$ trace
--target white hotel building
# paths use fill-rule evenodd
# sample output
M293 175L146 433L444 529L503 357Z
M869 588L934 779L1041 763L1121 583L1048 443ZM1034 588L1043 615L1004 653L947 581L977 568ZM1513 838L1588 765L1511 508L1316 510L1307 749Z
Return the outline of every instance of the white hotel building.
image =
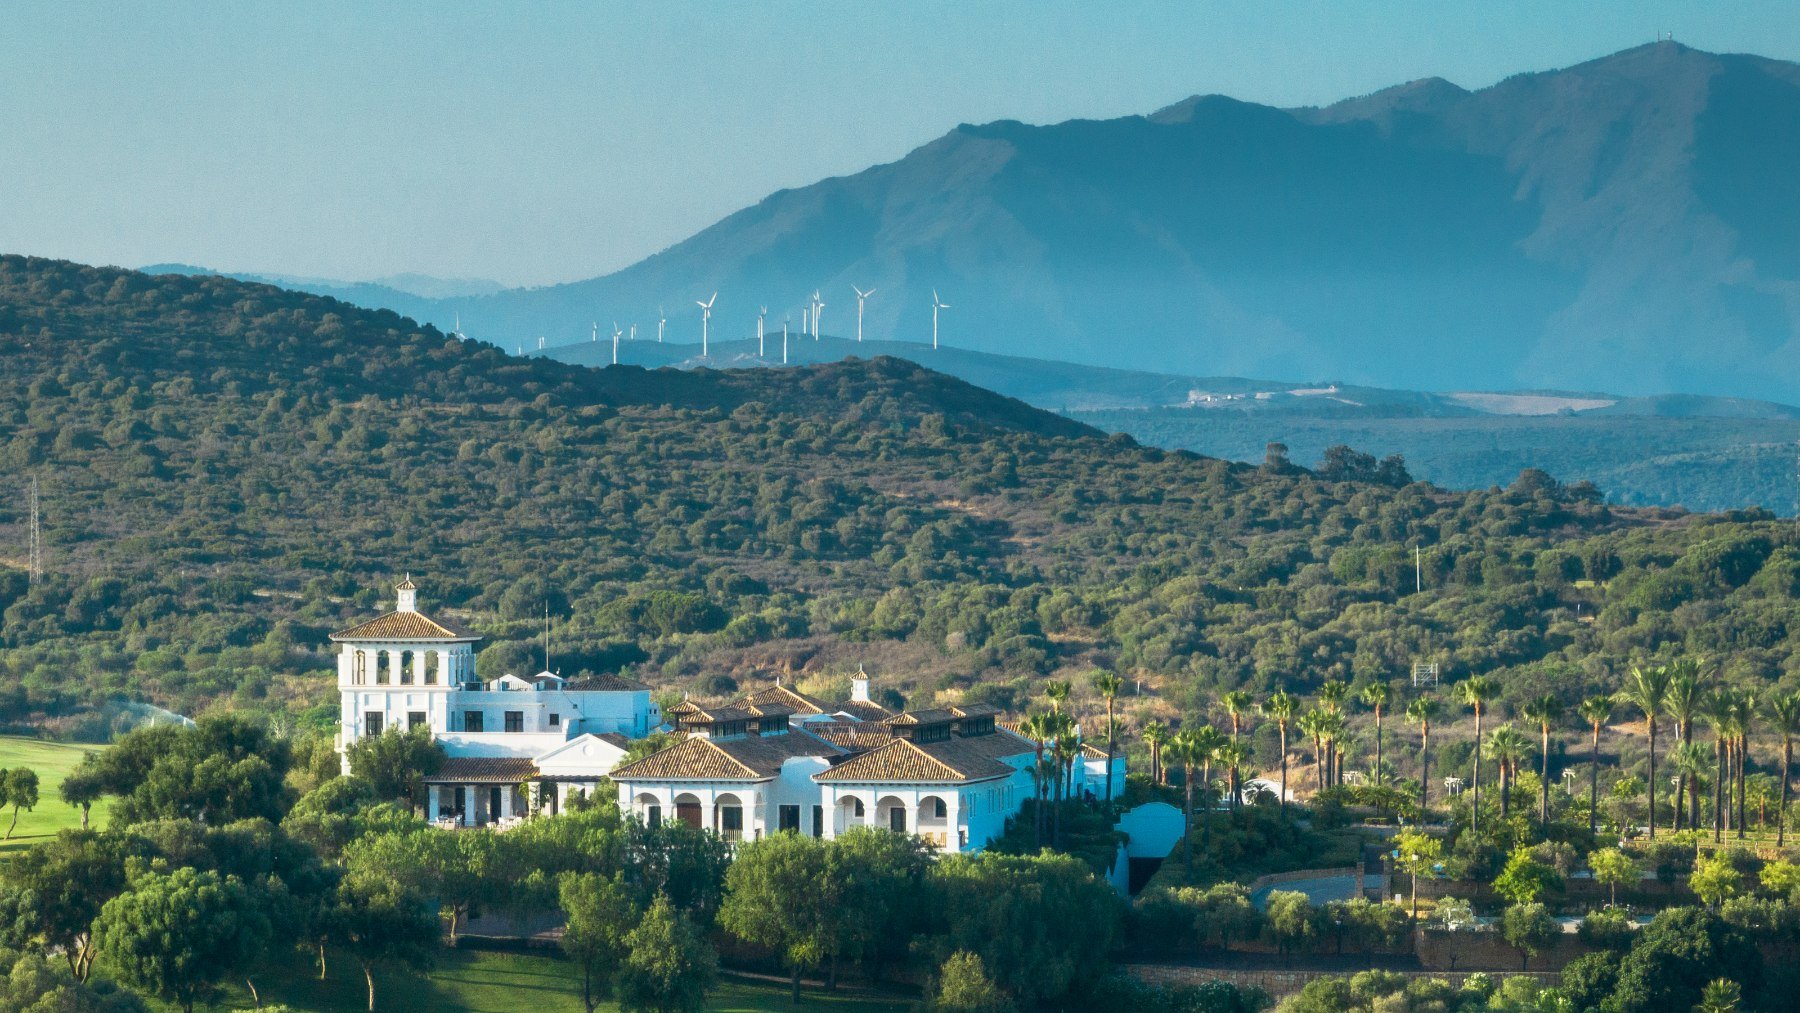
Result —
M785 829L828 839L858 825L918 834L945 851L979 850L1004 832L1007 821L1034 792L1035 743L997 723L997 710L984 704L895 714L871 701L868 676L859 670L849 701L828 703L778 683L725 706L709 707L685 700L667 713L681 741L621 767L629 742L664 728L665 717L644 684L610 675L569 681L549 672L482 681L475 675L474 650L480 635L417 611L416 587L409 578L398 586L395 610L330 636L339 649L340 750L346 754L359 739L395 728L428 727L447 757L441 768L428 777L427 817L435 822L468 826L511 822L536 812L555 813L575 791L590 793L616 784L621 810L652 824L671 819L714 830L729 840L753 840ZM1105 795L1105 753L1088 748L1074 768L1074 795ZM1115 795L1123 787L1124 758L1112 762Z
M415 585L409 578L398 586L395 610L330 636L338 646L338 676L341 704L339 747L345 754L358 739L392 728L428 727L447 755L442 768L428 777L427 818L475 825L519 818L536 809L555 813L572 791L593 792L623 755L629 740L643 737L663 724L648 686L610 675L570 681L547 671L526 678L509 674L485 683L475 675L474 646L483 638L453 622L432 618L417 610Z

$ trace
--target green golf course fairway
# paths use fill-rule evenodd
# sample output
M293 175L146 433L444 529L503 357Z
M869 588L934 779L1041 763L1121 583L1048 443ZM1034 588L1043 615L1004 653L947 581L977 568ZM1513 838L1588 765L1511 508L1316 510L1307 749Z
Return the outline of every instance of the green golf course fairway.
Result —
M64 775L78 765L86 753L101 750L102 746L58 743L20 736L0 736L0 768L30 767L39 775L39 802L32 811L19 811L17 827L10 839L0 841L0 855L43 841L64 829L80 827L81 810L63 802L57 793ZM92 806L91 825L103 826L110 807L110 799L103 799ZM14 813L9 805L0 819L0 834L11 822Z

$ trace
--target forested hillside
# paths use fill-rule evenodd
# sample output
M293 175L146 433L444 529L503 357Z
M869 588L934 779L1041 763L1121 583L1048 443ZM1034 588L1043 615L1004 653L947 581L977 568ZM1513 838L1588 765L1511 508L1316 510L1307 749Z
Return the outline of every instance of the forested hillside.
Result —
M1776 679L1798 664L1789 647L1800 569L1792 525L1762 516L1712 517L1614 508L1535 473L1497 492L1452 493L1408 481L1400 465L1339 451L1317 475L1275 459L1260 468L1147 449L895 359L743 372L588 369L458 341L393 314L221 278L178 278L0 257L0 609L0 720L101 733L93 705L125 697L192 711L229 703L330 719L329 660L317 651L325 633L386 603L391 583L410 570L428 610L449 610L491 635L479 665L489 674L534 665L546 603L556 624L553 666L564 671L625 669L659 686L714 694L783 669L836 678L861 663L916 701L969 692L1008 706L1045 672L1105 663L1145 677L1174 706L1234 685L1309 687L1328 677L1403 673L1419 656L1444 661L1447 674L1501 672L1511 693L1546 683L1571 693L1643 653L1680 651L1714 656L1737 674ZM30 587L25 573L27 485L41 486L46 577ZM1413 546L1422 547L1423 593L1414 593Z

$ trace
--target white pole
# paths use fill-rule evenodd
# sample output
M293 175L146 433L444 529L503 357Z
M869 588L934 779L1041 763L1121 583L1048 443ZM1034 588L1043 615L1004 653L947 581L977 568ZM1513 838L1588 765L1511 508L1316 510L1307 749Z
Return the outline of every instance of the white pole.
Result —
M788 363L788 333L789 331L787 318L784 318L783 327L782 352L782 362L784 366Z

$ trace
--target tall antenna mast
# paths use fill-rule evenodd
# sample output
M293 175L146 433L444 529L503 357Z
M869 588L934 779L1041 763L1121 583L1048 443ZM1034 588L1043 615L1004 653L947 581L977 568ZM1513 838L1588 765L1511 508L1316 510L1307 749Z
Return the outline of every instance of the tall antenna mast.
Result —
M29 533L30 544L29 553L29 582L35 586L43 577L41 543L39 487L38 478L34 475L31 479Z
M1415 544L1415 593L1422 593L1422 573L1421 550L1419 546Z
M550 622L547 598L544 604L544 671L549 672L551 661L550 636Z

